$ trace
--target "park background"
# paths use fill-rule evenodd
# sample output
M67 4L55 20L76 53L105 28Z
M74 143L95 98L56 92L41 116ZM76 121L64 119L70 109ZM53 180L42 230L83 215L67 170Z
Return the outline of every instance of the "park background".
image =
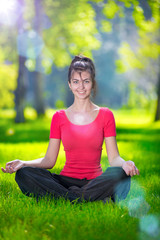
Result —
M67 108L73 101L73 96L68 87L67 78L68 66L75 55L82 54L92 58L96 67L96 75L98 91L94 101L98 105L108 107L112 110L115 116L117 128L117 139L121 157L135 161L142 175L133 179L133 188L129 197L123 204L115 206L111 203L104 205L100 203L95 203L78 206L72 206L64 201L47 203L43 201L37 204L33 199L29 199L22 196L14 181L14 174L5 176L0 172L0 214L1 218L0 239L28 239L30 234L30 239L76 239L109 239L113 238L120 239L158 239L160 231L159 221L160 187L159 173L160 167L159 163L160 155L159 151L160 141L160 70L159 66L160 42L159 30L160 18L159 14L160 4L159 0L119 0L115 1L109 0L104 1L94 0L89 1L83 0L76 1L72 0L0 0L0 7L0 140L1 166L4 166L6 162L17 158L27 160L43 157L47 148L51 118L56 109ZM65 162L63 147L61 147L60 154L56 165L52 171L59 173ZM105 149L102 154L102 167L104 171L108 165Z

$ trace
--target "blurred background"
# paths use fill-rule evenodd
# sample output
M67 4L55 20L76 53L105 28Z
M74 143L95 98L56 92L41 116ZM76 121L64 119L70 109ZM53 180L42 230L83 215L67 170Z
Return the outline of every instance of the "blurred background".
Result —
M96 67L96 77L98 88L98 92L94 102L101 106L106 106L113 109L140 109L148 111L152 114L155 121L160 120L160 69L159 65L160 45L160 36L159 32L160 20L159 9L160 11L160 0L116 0L118 1L107 0L103 1L95 0L88 1L84 0L0 0L0 110L10 110L14 112L14 118L16 123L25 122L25 111L36 117L44 115L47 109L62 108L68 107L73 101L73 97L71 92L68 87L67 78L68 67L73 57L80 53L92 58Z

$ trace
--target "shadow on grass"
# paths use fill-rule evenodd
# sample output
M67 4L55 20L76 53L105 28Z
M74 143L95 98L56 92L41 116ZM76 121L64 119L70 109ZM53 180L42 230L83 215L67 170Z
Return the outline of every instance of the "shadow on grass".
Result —
M50 128L50 120L44 118L30 121L20 124L16 124L10 119L1 119L0 122L0 142L12 143L27 142L36 142L34 141L41 142L47 141L49 140ZM146 128L117 128L117 140L120 141L156 141L156 140L160 141L160 129L153 129L149 127L148 128L144 127Z
M41 142L47 141L49 140L50 126L50 120L40 119L33 121L29 121L25 123L19 124L15 124L12 120L8 119L6 119L0 121L0 133L1 131L0 138L0 142L12 143L29 142L36 142L34 141Z
M153 129L149 127L147 128L136 128L138 129L134 128L135 129L129 128L117 128L117 135L119 139L125 138L123 139L125 140L129 139L132 140L140 140L138 139L148 141L156 140L156 139L160 141L160 129Z

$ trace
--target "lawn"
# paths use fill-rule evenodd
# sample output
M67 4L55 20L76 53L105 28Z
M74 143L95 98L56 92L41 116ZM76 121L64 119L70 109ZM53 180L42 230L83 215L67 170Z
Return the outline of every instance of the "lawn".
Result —
M68 201L62 200L54 201L43 199L37 203L35 199L26 197L21 193L14 180L14 174L11 175L0 172L0 239L13 240L24 240L41 239L45 240L52 239L79 240L83 239L92 240L108 240L112 239L121 240L123 239L152 240L160 238L160 166L160 122L152 123L152 115L144 111L134 111L118 110L113 111L115 115L117 128L117 139L120 155L125 159L134 161L140 171L140 175L132 178L131 190L126 200L120 202L115 204L111 203L94 202L90 203L72 204ZM47 148L49 137L49 131L52 112L48 111L46 118L36 119L32 119L32 115L28 117L26 124L20 124L16 125L13 121L14 112L10 111L0 111L0 166L5 166L5 162L15 159L31 160L36 158L43 157ZM61 146L60 153L56 165L51 171L56 173L60 172L65 162L63 147ZM104 171L107 168L108 162L104 145L102 156L102 167Z

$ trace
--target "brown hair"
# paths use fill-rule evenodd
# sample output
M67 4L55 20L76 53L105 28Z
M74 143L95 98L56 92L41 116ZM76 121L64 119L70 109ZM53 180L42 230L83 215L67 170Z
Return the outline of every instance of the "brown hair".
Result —
M70 65L68 72L68 80L69 84L71 82L71 78L73 71L79 71L77 72L88 71L90 73L92 82L93 95L95 98L97 87L95 77L95 67L93 61L89 58L82 55L77 55L79 56L75 56Z

